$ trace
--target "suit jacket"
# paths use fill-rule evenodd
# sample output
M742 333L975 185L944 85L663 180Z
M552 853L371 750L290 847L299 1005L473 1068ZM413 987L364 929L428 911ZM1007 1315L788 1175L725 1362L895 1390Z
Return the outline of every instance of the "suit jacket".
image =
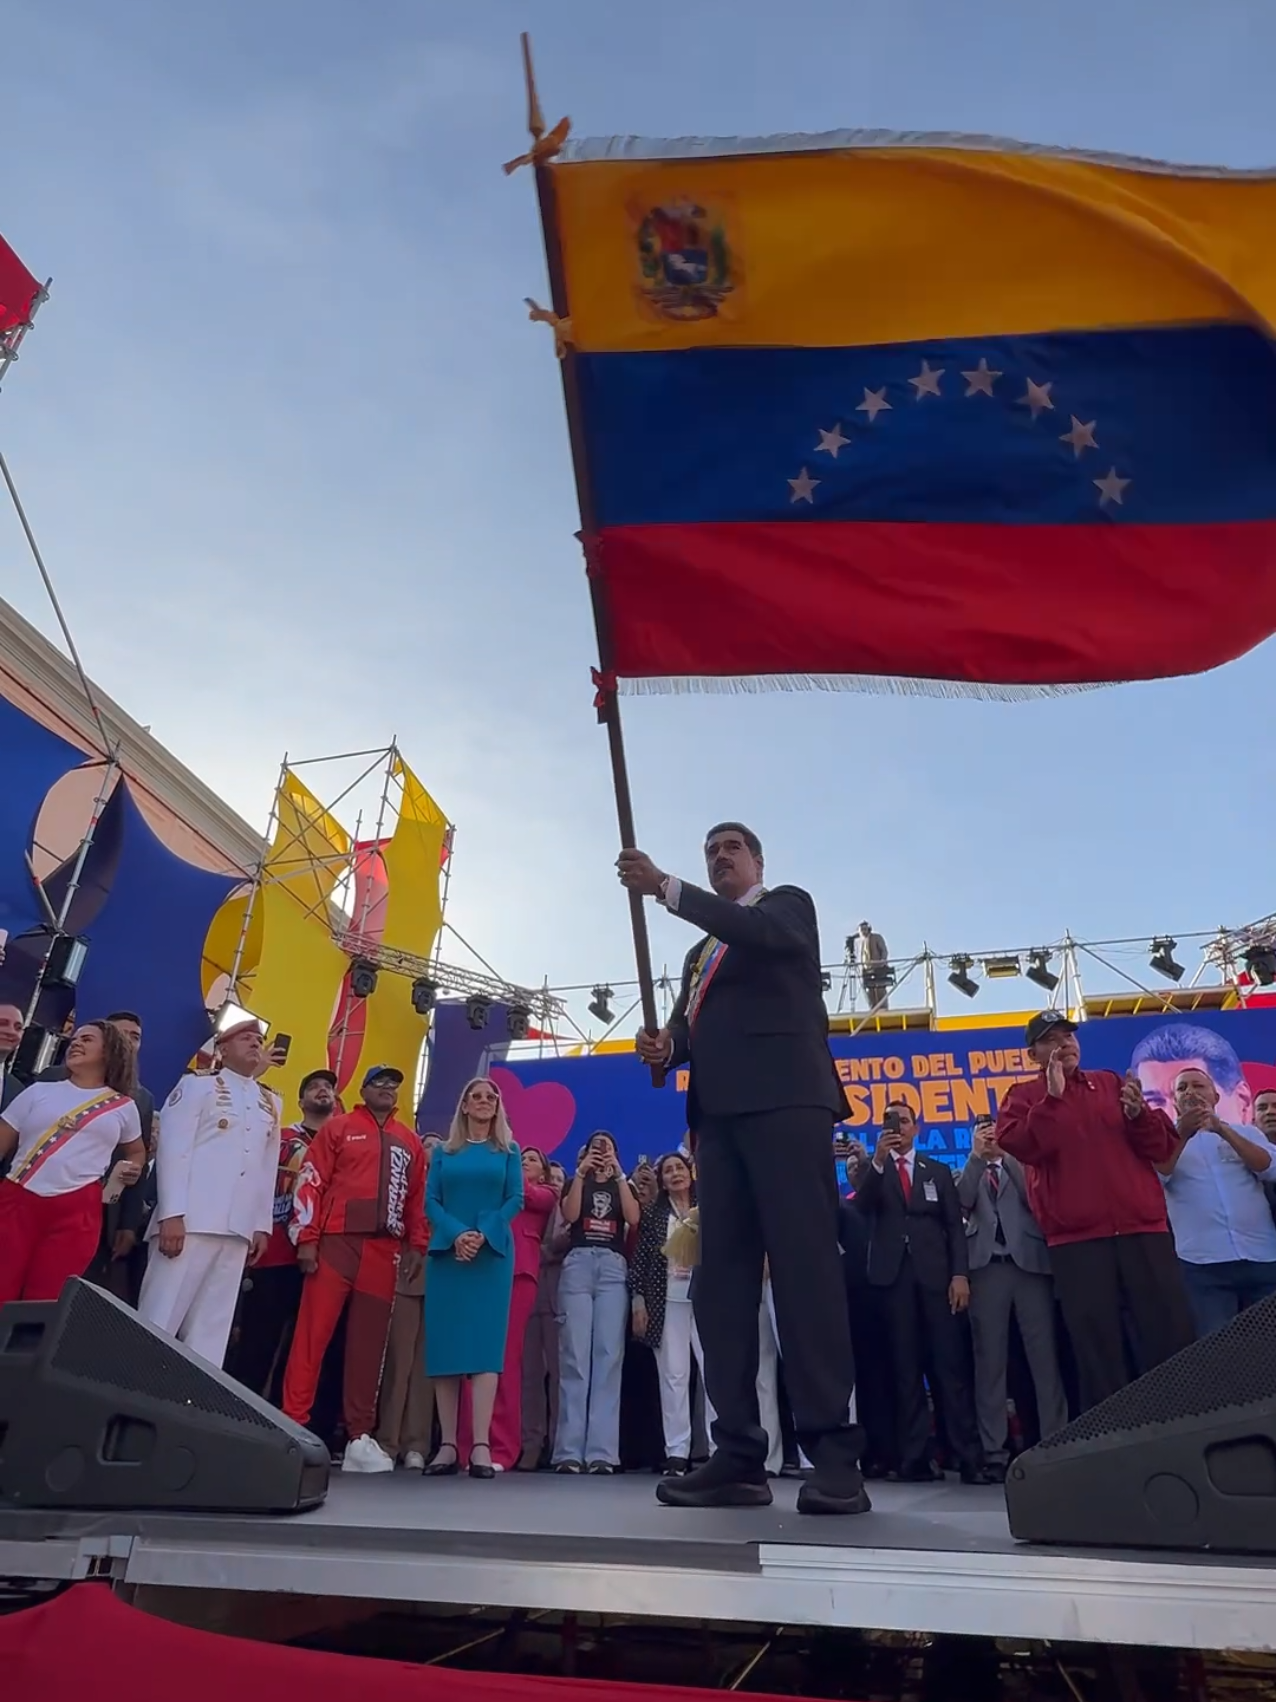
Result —
M1001 1182L995 1206L985 1180L989 1163L972 1152L957 1183L958 1197L967 1214L966 1235L970 1270L979 1270L990 1262L995 1247L996 1217L1000 1216L1005 1248L1016 1265L1027 1271L1048 1276L1051 1269L1044 1236L1030 1208L1023 1165L1008 1153L1001 1160Z
M906 1201L895 1165L890 1161L880 1173L871 1164L864 1171L852 1204L871 1219L867 1280L874 1287L890 1287L898 1278L907 1250L920 1286L945 1292L953 1276L968 1275L966 1234L955 1182L949 1166L915 1153L910 1200Z
M828 1018L822 995L818 925L811 896L795 886L782 886L767 892L757 903L747 908L683 881L677 913L728 946L705 993L692 1028L686 1022L691 973L706 940L697 941L684 962L681 991L669 1024L673 1042L672 1067L689 1062L688 1125L693 1131L702 1119L803 1107L827 1109L835 1120L848 1115L847 1104L828 1046Z

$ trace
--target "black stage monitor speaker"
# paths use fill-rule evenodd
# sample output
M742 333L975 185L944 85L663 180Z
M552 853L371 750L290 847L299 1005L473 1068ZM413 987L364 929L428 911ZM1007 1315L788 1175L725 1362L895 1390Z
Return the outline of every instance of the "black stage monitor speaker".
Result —
M1022 1541L1062 1545L1197 1549L1276 1555L1276 1300L1275 1296L1243 1312L1227 1326L1187 1348L1021 1456L1008 1473L1006 1495L1012 1534Z
M193 1511L295 1512L318 1506L326 1496L330 1463L323 1442L173 1339L144 1322L126 1305L85 1281L73 1280L56 1303L14 1303L0 1308L0 1503L40 1509L124 1508Z

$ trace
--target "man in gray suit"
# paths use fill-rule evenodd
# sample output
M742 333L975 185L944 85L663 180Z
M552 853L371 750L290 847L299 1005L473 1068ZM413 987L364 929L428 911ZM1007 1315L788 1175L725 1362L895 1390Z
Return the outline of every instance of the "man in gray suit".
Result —
M1022 1165L998 1146L992 1117L976 1120L972 1153L958 1181L958 1197L967 1217L966 1231L971 1295L969 1311L974 1345L976 1411L988 1474L1004 1481L1007 1462L1007 1371L1010 1319L1017 1318L1035 1390L1042 1437L1064 1427L1069 1417L1056 1351L1054 1295L1047 1247L1029 1204Z

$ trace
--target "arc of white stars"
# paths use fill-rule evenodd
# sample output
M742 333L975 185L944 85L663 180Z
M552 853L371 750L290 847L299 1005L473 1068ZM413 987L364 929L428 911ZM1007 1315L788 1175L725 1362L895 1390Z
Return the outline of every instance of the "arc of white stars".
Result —
M787 481L791 489L790 502L795 504L803 501L813 504L813 490L823 481L811 477L807 469L803 466L798 477Z
M1133 481L1129 478L1121 478L1113 465L1104 478L1091 481L1100 491L1100 508L1105 507L1110 503L1123 506L1123 492Z
M932 369L927 361L923 359L920 373L909 379L908 383L915 388L915 399L919 401L926 395L941 396L940 382L947 369Z
M990 369L985 357L981 357L976 368L972 371L963 371L961 375L967 382L967 388L964 394L966 398L982 393L992 398L994 382L1004 374L998 370Z
M855 410L868 413L870 423L874 422L878 412L891 409L892 405L886 398L886 387L884 386L877 390L864 389L864 400Z
M815 452L827 452L832 458L836 460L839 450L849 444L852 440L842 434L840 420L831 430L827 431L817 427L820 440L815 447Z
M1068 444L1072 447L1075 459L1079 459L1085 449L1095 449L1099 447L1094 435L1097 421L1093 420L1087 423L1082 422L1073 414L1070 418L1071 423L1069 432L1060 435L1060 441Z
M1050 394L1053 386L1053 380L1040 385L1028 377L1026 381L1026 391L1019 404L1028 407L1034 422L1041 413L1048 410L1052 411L1054 407Z

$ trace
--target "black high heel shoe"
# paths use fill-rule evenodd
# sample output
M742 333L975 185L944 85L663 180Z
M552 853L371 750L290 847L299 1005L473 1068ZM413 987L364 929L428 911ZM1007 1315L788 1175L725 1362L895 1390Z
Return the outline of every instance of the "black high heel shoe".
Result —
M443 1443L439 1448L429 1464L424 1468L424 1476L449 1476L458 1475L459 1470L457 1445ZM448 1453L452 1456L449 1460L443 1460L442 1456Z
M468 1469L468 1474L471 1478L482 1479L493 1479L497 1475L494 1466L490 1463L491 1457L490 1445L484 1443L476 1443L472 1445ZM489 1464L480 1464L475 1461L474 1454L479 1449L483 1449L487 1455Z

